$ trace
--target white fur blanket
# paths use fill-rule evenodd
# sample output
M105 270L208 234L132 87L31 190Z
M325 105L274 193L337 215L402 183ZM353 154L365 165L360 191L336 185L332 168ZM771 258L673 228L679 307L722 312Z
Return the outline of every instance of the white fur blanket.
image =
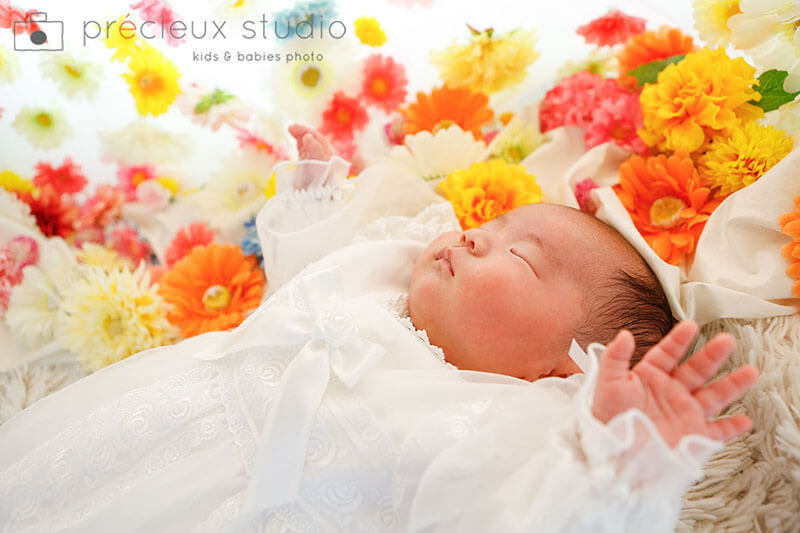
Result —
M761 532L800 532L800 315L748 321L725 319L709 324L702 329L699 342L703 342L719 331L728 331L737 338L738 346L722 371L747 363L752 364L761 370L763 376L753 389L730 407L729 412L747 412L754 418L754 429L750 434L731 442L707 464L705 479L697 483L685 496L684 508L677 529L681 533L690 531ZM87 374L77 363L40 361L0 374L0 425L30 404Z

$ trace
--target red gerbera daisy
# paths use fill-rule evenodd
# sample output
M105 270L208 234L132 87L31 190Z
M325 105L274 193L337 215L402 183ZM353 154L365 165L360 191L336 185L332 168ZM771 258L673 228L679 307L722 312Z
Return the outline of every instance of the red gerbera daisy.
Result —
M321 132L331 137L334 141L343 142L350 141L353 137L355 132L366 126L368 119L366 110L356 98L347 96L341 91L337 91L323 113L322 118Z
M203 246L212 242L215 234L203 223L193 223L184 228L180 228L175 235L166 252L166 264L170 267L185 256L196 246Z
M117 175L120 187L124 191L127 200L132 201L136 200L136 189L141 182L156 178L156 169L150 164L141 165L122 167L118 170Z
M364 79L362 86L361 97L371 104L381 108L387 112L393 111L405 100L406 94L407 79L402 65L394 61L391 57L387 57L376 54L369 57L365 60L363 69Z
M67 157L60 167L54 167L47 163L42 162L37 164L35 168L37 172L33 179L33 183L39 187L49 184L56 192L69 194L79 192L84 188L87 183L87 179L80 171L80 167L76 165L72 162L71 158Z
M631 36L639 34L645 31L646 23L645 19L628 15L619 10L613 10L603 16L597 18L589 23L578 28L577 33L583 36L587 43L593 43L602 46L610 46L627 41Z
M69 237L74 231L74 225L79 213L79 209L71 196L59 193L50 184L45 184L32 193L24 193L19 197L30 206L31 213L35 218L42 233L48 237L57 236L64 238Z
M0 0L0 28L11 28L14 33L19 34L23 32L32 33L41 28L34 22L30 22L32 14L37 13L37 10L33 9L25 12L19 8L11 6L8 0ZM25 21L25 23L15 25L14 22Z

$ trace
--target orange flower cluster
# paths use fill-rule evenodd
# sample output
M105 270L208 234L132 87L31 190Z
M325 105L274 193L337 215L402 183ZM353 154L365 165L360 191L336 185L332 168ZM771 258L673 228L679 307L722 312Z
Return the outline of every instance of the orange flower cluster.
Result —
M683 259L693 253L701 232L709 216L722 200L711 197L711 190L701 184L697 171L687 152L679 151L669 157L662 155L648 157L632 156L620 166L620 183L614 186L615 192L631 216L636 227L660 258L675 266Z
M784 258L791 262L785 273L797 281L793 284L792 291L795 297L800 298L800 196L797 196L794 200L796 210L783 215L779 218L779 222L782 232L791 237L792 241L788 243L781 249L781 253Z
M471 131L476 140L482 139L481 127L492 119L494 115L493 111L488 107L488 98L483 92L474 92L470 89L464 87L452 88L446 85L439 88L434 88L429 95L422 92L417 92L417 101L400 110L406 120L404 127L405 134L413 134L422 131L429 131L434 133L440 129L456 124L466 131Z
M234 327L241 323L247 313L259 305L266 283L265 277L255 256L245 256L240 247L233 244L212 243L204 246L196 246L173 266L160 280L159 293L170 306L167 317L170 322L179 327L183 336L188 337L211 331L224 330Z
M685 34L677 28L662 25L657 31L647 31L630 38L623 49L617 55L619 67L619 76L618 81L622 86L632 89L638 85L636 79L626 74L632 70L642 65L655 61L663 60L673 56L686 54L696 49L692 37Z

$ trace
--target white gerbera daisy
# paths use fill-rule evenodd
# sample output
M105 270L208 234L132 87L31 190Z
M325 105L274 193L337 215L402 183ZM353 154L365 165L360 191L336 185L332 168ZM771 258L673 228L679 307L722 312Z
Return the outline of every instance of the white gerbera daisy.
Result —
M196 83L188 83L182 86L182 91L177 100L178 107L185 115L190 116L193 122L209 127L214 131L218 130L222 124L227 124L234 128L242 125L247 122L250 114L249 106L233 95L221 89L209 89L201 86Z
M67 52L47 53L40 64L43 74L57 83L60 91L70 98L83 97L91 98L95 96L99 88L102 74L102 67L97 64L76 59L73 55Z
M269 154L251 149L245 149L231 155L223 162L222 169L213 174L204 188L190 197L205 215L211 227L221 232L233 232L242 228L244 223L255 216L266 200L265 190L272 175L272 169L278 160Z
M699 33L701 38L710 46L727 46L731 41L732 33L727 21L733 16L741 13L739 8L740 0L694 0L693 6L694 10L695 26Z
M1 187L0 188L0 215L4 218L15 222L39 234L39 229L36 220L31 213L30 208L27 204L23 202L14 194Z
M23 107L16 116L13 125L21 135L27 138L30 143L40 148L49 149L59 146L69 134L71 130L63 114L59 110L40 107Z
M19 64L17 58L6 49L0 45L0 83L11 83L16 79L20 71Z
M180 135L166 131L152 124L147 119L141 118L117 130L98 133L102 142L104 156L125 165L160 164L180 163L186 159L191 151L191 145L185 134Z
M435 185L453 171L463 169L480 160L484 157L486 146L483 141L476 141L472 134L464 131L457 124L441 130L434 135L427 131L423 131L413 135L406 135L403 146L395 146L389 154L389 161L419 176Z
M559 79L565 78L581 71L585 71L605 77L613 77L617 74L618 68L618 61L616 55L619 47L607 47L593 48L583 60L569 60L558 69L556 74Z
M47 240L40 248L40 256L38 264L25 267L23 281L12 289L8 310L5 316L6 322L15 338L30 346L37 346L53 339L55 330L58 312L65 291L76 278L77 270L77 261L66 243L60 237Z
M281 51L282 56L280 65L275 66L275 74L268 79L268 90L272 91L276 110L291 120L316 124L320 123L323 109L336 91L352 92L360 83L360 72L356 49L345 38L340 41L314 39L312 43L292 38Z

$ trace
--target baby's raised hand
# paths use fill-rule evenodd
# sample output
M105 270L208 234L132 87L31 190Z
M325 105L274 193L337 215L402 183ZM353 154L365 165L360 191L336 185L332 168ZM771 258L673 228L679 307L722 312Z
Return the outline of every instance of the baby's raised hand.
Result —
M312 160L327 161L334 155L334 151L328 140L317 130L301 124L296 123L289 126L289 131L296 141L300 160Z
M679 324L655 346L649 350L638 364L629 370L630 360L634 350L634 339L630 332L623 330L608 345L599 363L598 379L594 397L593 415L605 424L618 414L632 408L639 409L651 419L666 442L673 447L685 436L691 434L703 435L719 441L725 441L749 431L752 426L752 420L747 415L737 415L713 421L709 420L735 400L756 382L759 374L756 368L749 365L741 366L726 376L710 384L705 385L736 346L732 335L722 333L717 335L683 364L676 366L696 335L699 327L693 322L685 321Z

